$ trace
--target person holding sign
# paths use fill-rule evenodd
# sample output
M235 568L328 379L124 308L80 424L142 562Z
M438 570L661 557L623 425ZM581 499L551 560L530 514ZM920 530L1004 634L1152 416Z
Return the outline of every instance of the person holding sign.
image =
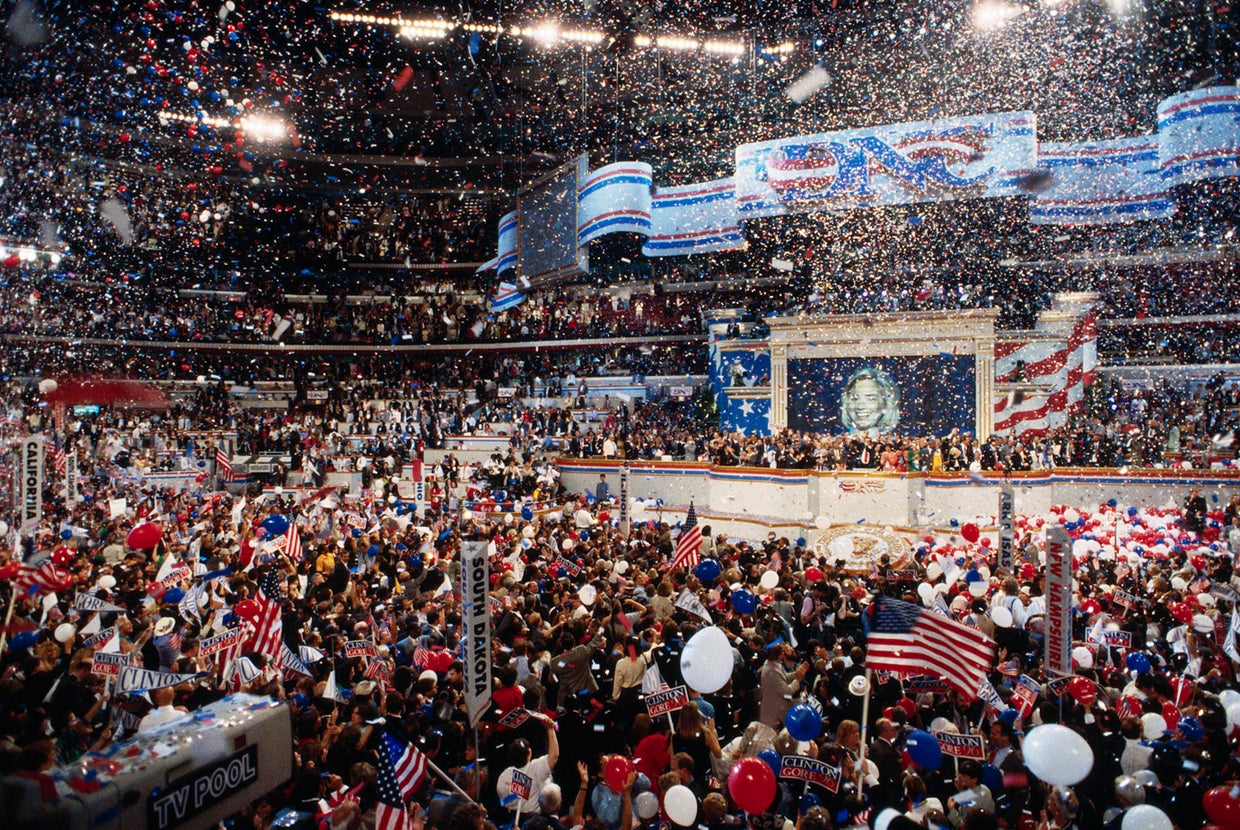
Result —
M509 751L511 764L500 773L495 787L502 804L523 814L529 814L539 811L538 797L543 788L550 780L560 755L560 750L554 721L549 716L531 712L531 718L541 721L546 729L548 750L546 755L533 759L529 743L522 738L514 741Z

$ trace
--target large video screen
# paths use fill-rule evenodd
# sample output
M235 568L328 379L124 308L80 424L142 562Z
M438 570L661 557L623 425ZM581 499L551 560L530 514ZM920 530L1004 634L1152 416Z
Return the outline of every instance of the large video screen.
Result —
M917 436L944 435L955 429L972 432L975 425L976 393L974 356L939 355L890 358L859 357L793 359L788 361L788 426L794 430L841 434L897 434Z
M578 211L578 184L588 172L587 158L582 156L557 168L518 193L517 276L523 280L544 282L559 277L580 275L588 272L588 249L577 245Z

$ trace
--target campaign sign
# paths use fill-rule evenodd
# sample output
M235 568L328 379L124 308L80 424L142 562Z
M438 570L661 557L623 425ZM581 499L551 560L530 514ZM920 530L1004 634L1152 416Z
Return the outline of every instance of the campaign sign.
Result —
M1047 683L1046 688L1047 695L1051 698L1060 697L1068 693L1070 683L1075 678L1072 676L1068 676L1058 678Z
M951 757L984 760L985 756L983 735L964 735L941 731L936 731L931 733L937 741L943 754Z
M801 781L822 787L832 793L837 793L841 780L841 770L816 759L796 756L784 756L778 778Z
M252 744L212 765L198 769L152 792L148 805L148 829L161 830L182 825L193 816L219 803L235 792L258 780L258 744Z
M122 667L128 665L129 660L128 655L109 652L100 652L93 656L91 671L94 674L109 677L118 677Z
M578 576L581 570L580 566L568 558L562 556L558 558L557 563L567 574L573 577Z
M1134 610L1145 607L1146 601L1142 598L1123 591L1118 590L1114 592L1113 601L1118 605L1130 610Z
M1091 632L1087 637L1087 642L1094 643L1099 643L1111 647L1126 649L1130 649L1132 645L1132 633L1127 631L1111 630L1103 630L1096 635Z
M373 657L378 655L373 643L367 640L352 640L346 642L344 646L345 654L346 658L365 657Z
M681 685L646 696L645 701L649 716L654 717L684 708L689 702L686 685Z
M947 684L940 678L928 676L911 678L908 682L908 691L911 693L925 693L946 694L949 690Z
M223 632L219 634L201 641L199 647L199 656L204 658L214 655L223 650L237 644L243 635L243 629L235 628Z
M192 571L189 566L182 564L172 569L159 583L164 587L169 588L184 580L192 578Z
M528 710L524 709L514 709L502 717L499 721L500 725L510 728L517 728L531 717Z
M93 648L110 640L119 633L116 626L110 626L85 640L82 647L88 649Z
M1041 686L1037 681L1026 675L1022 676L1012 684L1012 698L1020 703L1017 708L1021 711L1022 717L1031 713L1036 705L1041 692Z
M512 773L510 788L511 793L523 800L529 800L532 786L532 778L523 772L514 769Z

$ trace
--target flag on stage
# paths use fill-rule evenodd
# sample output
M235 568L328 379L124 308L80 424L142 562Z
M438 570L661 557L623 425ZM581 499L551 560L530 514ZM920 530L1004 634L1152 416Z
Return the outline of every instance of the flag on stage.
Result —
M377 774L377 800L375 809L374 830L412 830L412 823L408 815L397 778L390 752L380 752Z
M682 526L671 567L673 569L680 567L694 568L699 563L702 538L700 529L698 525L694 506L691 501L686 518Z
M217 447L215 458L217 476L220 482L231 482L235 480L234 472L231 464L231 460L222 447Z
M975 698L994 658L996 644L977 630L909 603L888 597L879 597L874 604L869 629L865 668L904 673L927 673L943 678L948 684L971 699Z

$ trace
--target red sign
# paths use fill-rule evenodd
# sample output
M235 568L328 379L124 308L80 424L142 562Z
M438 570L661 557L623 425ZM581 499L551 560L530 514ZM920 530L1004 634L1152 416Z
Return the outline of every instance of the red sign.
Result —
M100 652L94 655L91 670L93 674L112 677L117 677L122 667L128 665L128 656L120 653Z
M778 778L802 781L822 787L832 793L837 793L841 780L841 770L816 759L796 756L784 756Z
M372 642L365 640L352 640L345 643L344 648L346 658L365 657L372 657L377 656L377 652Z
M689 702L686 686L682 685L670 689L646 696L645 701L649 716L654 717L684 708Z
M981 760L985 760L984 738L980 735L962 735L949 732L937 731L931 733L938 742L943 755L958 758L967 758Z

